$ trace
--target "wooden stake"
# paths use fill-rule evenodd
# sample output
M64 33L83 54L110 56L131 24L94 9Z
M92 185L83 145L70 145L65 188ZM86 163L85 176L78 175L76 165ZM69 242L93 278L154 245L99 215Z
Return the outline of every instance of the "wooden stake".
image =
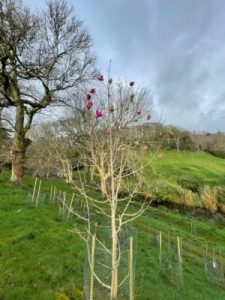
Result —
M74 193L73 193L72 197L69 208L67 217L67 221L68 221L70 216L71 210L73 203L75 195Z
M59 192L56 198L57 201L60 202L61 202L61 197L62 191L60 189Z
M52 201L53 191L53 187L51 186L50 199L50 203Z
M63 210L64 210L66 199L66 192L64 192L63 195Z
M35 182L33 192L31 203L32 201L33 203L35 195L36 191L37 180L37 176L35 179Z
M36 208L38 205L39 199L41 187L42 181L40 180L39 182L39 186L37 195L36 200Z
M94 274L95 258L95 251L96 239L96 235L94 235L96 234L92 235L92 246L91 257L90 274L90 298L88 299L93 300L94 290Z
M52 199L52 202L54 202L56 194L56 187L54 187Z
M171 249L171 244L170 237L170 233L168 230L168 253L170 257Z
M130 237L130 243L129 260L129 290L130 298L128 299L133 300L134 300L134 278L133 261L133 237Z
M178 257L178 262L179 274L180 284L183 285L183 269L182 264L181 249L181 241L179 236L177 236L177 241Z
M213 249L213 255L212 259L213 263L213 268L215 268L216 270L217 266L216 257L215 249Z
M179 263L182 263L181 252L180 243L180 239L178 235L177 238L177 243L178 255Z
M160 230L159 235L159 266L161 269L162 257L162 234Z

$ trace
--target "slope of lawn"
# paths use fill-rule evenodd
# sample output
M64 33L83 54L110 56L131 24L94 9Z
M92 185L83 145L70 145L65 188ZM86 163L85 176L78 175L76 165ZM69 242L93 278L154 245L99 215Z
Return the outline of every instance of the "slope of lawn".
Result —
M176 184L180 177L191 177L200 180L205 184L210 185L225 185L225 159L219 158L204 152L194 152L182 151L178 152L174 151L164 151L154 156L151 154L146 153L146 160L153 156L155 158L151 164L150 167L146 168L146 175L151 179L156 177L159 179L165 180L170 182Z
M58 217L58 207L47 203L36 208L27 201L28 194L32 189L33 180L26 180L25 188L20 188L13 186L2 179L0 183L0 226L1 230L0 237L0 299L56 299L57 293L63 293L71 295L72 299L79 299L78 296L82 293L83 279L83 267L81 263L84 253L84 246L78 238L69 232L70 226L60 221ZM48 189L47 183L43 188ZM63 190L69 189L65 185ZM54 183L59 185L59 182L55 181Z
M203 206L202 201L206 193L210 198L210 210L215 211L213 204L215 200L217 203L217 210L219 206L224 212L225 204L225 159L219 158L203 152L192 152L182 151L178 152L174 151L162 151L162 152L155 154L147 152L145 156L145 162L151 161L144 171L145 175L146 187L144 188L148 195L159 202L163 201L185 205L199 207Z
M77 235L71 233L70 230L77 221L74 219L67 223L59 218L59 212L57 204L50 203L48 197L51 185L53 185L70 195L71 191L69 186L64 184L61 179L51 179L42 182L42 193L47 195L45 201L40 203L37 208L30 202L34 179L26 179L24 188L16 187L7 182L8 174L0 177L0 224L1 228L0 239L0 299L11 300L29 299L54 300L83 299L84 260L86 256L85 245ZM137 300L158 299L205 299L225 299L224 281L217 277L214 283L207 281L204 272L205 248L207 243L209 261L214 255L218 260L219 254L225 268L225 229L223 223L216 223L212 220L206 221L185 216L161 207L156 208L149 208L144 215L134 222L133 226L135 233L135 249L136 267L135 272L136 282L135 295ZM176 257L176 239L178 235L182 238L183 286L176 277L173 264L168 265L168 255L167 251L169 245L171 255ZM164 161L167 170L163 170L163 159L159 165L166 178L170 173L169 169L173 165L168 157ZM159 270L159 249L158 236L160 230L162 234L162 257L161 274ZM223 171L218 159L210 156L211 162L218 162L216 168L221 171L217 178L222 181ZM199 156L205 171L208 159L200 154L194 154ZM188 165L188 154L183 154L181 166ZM193 166L197 166L195 155L193 161ZM216 173L214 173L213 180L216 180ZM122 297L123 300L129 297ZM169 154L173 157L173 153Z

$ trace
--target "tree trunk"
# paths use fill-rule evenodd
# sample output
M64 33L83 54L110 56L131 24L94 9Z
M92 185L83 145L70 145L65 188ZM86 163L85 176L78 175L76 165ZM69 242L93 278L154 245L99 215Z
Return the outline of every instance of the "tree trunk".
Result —
M180 143L179 139L177 139L175 140L176 146L176 151L179 152L180 148Z
M15 184L21 185L23 181L24 173L25 155L25 151L26 153L25 147L19 147L14 144L11 149L10 154L11 162L12 166L10 182L14 183Z
M101 194L101 198L104 198L102 199L106 198L107 193L106 180L104 176L100 176L100 186Z
M68 184L73 183L73 169L71 164L69 160L67 158L65 161L64 173L66 177L66 183Z
M118 238L116 228L116 220L115 211L113 208L112 215L111 223L112 237L112 267L111 265L112 270L111 281L111 291L110 300L115 300L117 299L118 289L118 264L117 260L118 242Z
M105 152L102 151L100 154L100 158L99 165L98 170L99 168L100 182L101 198L106 198L107 192L107 185L106 183L108 175L107 177L106 173L105 160L104 161L105 156Z
M30 142L28 138L27 140L25 136L26 132L26 131L24 127L24 109L23 105L17 105L16 110L15 134L15 136L10 151L10 156L12 167L12 169L10 181L15 184L21 185L23 182L24 172L25 158L26 150ZM17 100L18 104L20 101L18 98Z

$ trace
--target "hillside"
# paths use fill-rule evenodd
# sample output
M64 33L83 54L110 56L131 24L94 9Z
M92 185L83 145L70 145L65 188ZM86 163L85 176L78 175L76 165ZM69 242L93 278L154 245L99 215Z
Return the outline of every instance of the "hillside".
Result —
M71 233L70 230L77 221L73 218L68 222L60 217L57 203L49 203L50 186L53 185L70 195L71 189L60 180L53 179L44 181L42 187L40 201L37 208L30 200L34 183L33 179L27 178L25 188L19 188L7 183L7 174L0 177L0 222L1 226L0 245L0 299L17 300L23 299L50 300L82 299L84 289L83 285L85 258L85 246L78 236ZM207 221L182 215L174 211L170 211L163 207L149 208L133 225L135 241L136 272L136 287L135 291L137 300L158 299L224 299L224 287L225 247L224 243L225 233L223 224L211 220ZM187 167L188 153L182 153L179 159L182 164L177 163L175 175L170 172L173 165L170 159L176 155L170 152L171 158L164 156L158 165L163 177L174 182L177 172L185 173L194 170L203 178L207 178L207 156L199 154L191 154L193 158L193 163L188 171L182 167ZM177 235L182 239L182 269L178 272L176 258L177 254L176 243ZM212 180L222 182L222 161L210 156L211 162L217 161L216 169L221 170L217 176L215 171ZM162 258L161 266L159 269L159 231L162 235ZM197 160L202 162L200 171L197 171ZM126 296L119 299L127 299Z
M159 202L173 203L190 207L197 207L204 208L209 211L214 213L219 211L225 212L225 159L219 158L204 152L194 152L182 151L178 152L174 151L164 151L156 154L152 153L147 153L145 159L146 163L152 157L152 162L149 166L145 168L146 188L149 192L150 197Z
M152 167L148 169L147 176L153 178L155 173L161 180L166 180L171 183L176 184L181 177L191 177L201 182L206 185L225 185L225 159L219 158L204 152L177 151L164 151L159 153L156 160L153 162ZM146 157L149 157L148 153Z

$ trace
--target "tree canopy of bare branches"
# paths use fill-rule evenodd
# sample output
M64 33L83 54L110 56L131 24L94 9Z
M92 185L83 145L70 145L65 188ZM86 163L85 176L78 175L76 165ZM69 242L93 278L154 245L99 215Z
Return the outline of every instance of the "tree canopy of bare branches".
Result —
M0 7L0 107L5 109L8 108L14 108L15 116L13 124L14 138L10 153L12 165L11 181L20 185L24 174L24 167L25 155L29 142L25 137L32 124L33 119L36 114L50 105L54 105L65 104L67 100L67 92L77 88L96 76L95 65L95 58L90 54L91 38L81 21L73 15L73 11L68 6L64 0L51 0L47 2L46 8L41 14L35 14L25 7L22 2L15 0L2 0Z

